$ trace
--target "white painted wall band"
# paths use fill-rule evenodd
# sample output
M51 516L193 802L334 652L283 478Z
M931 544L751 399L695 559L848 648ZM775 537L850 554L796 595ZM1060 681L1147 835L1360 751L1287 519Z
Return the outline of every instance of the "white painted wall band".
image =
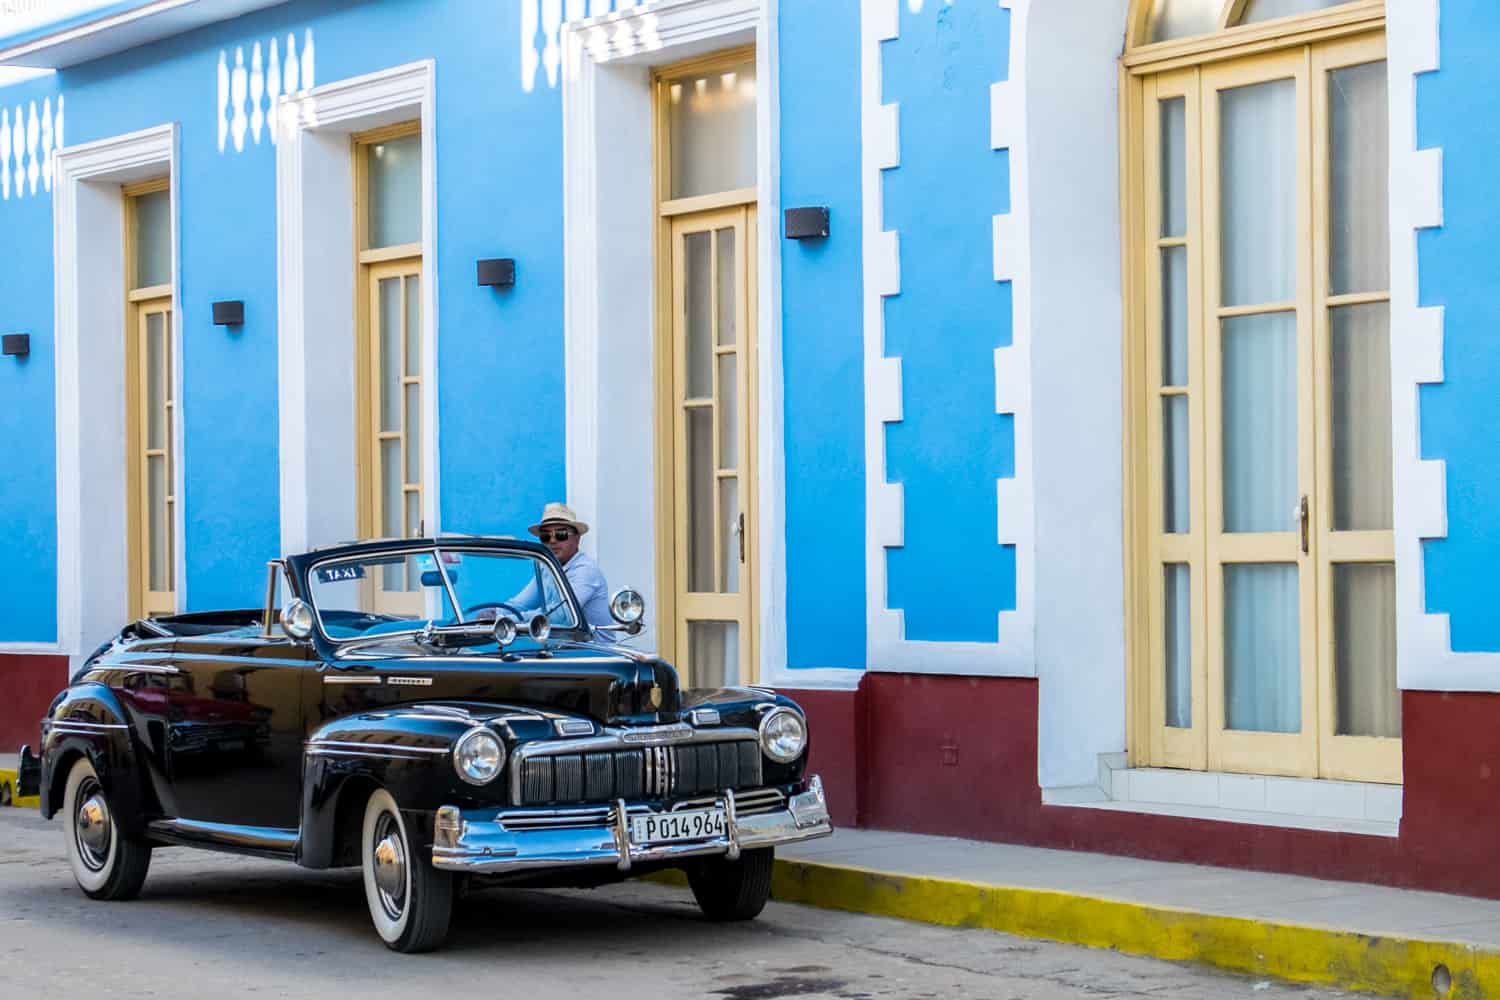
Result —
M1421 458L1420 385L1442 383L1444 310L1419 305L1418 231L1443 225L1441 148L1417 149L1417 76L1439 69L1440 0L1404 0L1387 4L1387 43L1389 78L1391 277L1391 355L1398 666L1398 683L1402 689L1500 692L1500 653L1454 653L1448 614L1427 612L1423 540L1447 537L1446 463Z

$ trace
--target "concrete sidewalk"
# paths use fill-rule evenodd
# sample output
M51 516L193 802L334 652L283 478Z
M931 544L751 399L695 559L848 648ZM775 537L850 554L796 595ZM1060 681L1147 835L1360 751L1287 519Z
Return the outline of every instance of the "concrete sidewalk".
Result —
M831 838L779 851L773 893L781 900L953 926L975 927L1180 961L1196 961L1239 972L1399 996L1457 998L1500 997L1500 901L1289 876L889 832L841 830Z

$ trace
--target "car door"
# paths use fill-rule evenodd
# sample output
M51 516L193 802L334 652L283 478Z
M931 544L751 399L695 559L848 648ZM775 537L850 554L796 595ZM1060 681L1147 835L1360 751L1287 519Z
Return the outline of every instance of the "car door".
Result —
M301 691L304 676L310 666L308 649L281 638L224 636L180 637L176 650L178 673L171 677L166 698L166 758L179 819L249 827L294 830L299 826L303 723Z

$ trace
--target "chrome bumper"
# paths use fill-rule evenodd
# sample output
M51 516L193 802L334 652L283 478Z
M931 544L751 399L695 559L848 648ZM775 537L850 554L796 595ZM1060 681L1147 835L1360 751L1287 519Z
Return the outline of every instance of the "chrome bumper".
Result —
M808 782L807 790L791 797L784 809L752 816L737 817L733 791L726 791L720 800L727 814L725 835L704 840L646 846L633 843L630 838L630 808L620 799L602 822L558 829L506 829L504 813L467 813L450 805L438 810L431 863L440 870L481 874L504 874L539 869L611 864L625 872L638 864L720 854L733 861L745 850L795 843L829 836L833 831L820 778L814 775Z

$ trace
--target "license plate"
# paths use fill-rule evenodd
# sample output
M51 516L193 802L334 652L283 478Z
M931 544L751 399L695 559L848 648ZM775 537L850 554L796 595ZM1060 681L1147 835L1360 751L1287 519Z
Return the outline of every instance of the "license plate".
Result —
M725 813L723 809L712 808L668 813L660 813L631 817L631 840L638 844L654 844L707 839L722 836L726 833Z

